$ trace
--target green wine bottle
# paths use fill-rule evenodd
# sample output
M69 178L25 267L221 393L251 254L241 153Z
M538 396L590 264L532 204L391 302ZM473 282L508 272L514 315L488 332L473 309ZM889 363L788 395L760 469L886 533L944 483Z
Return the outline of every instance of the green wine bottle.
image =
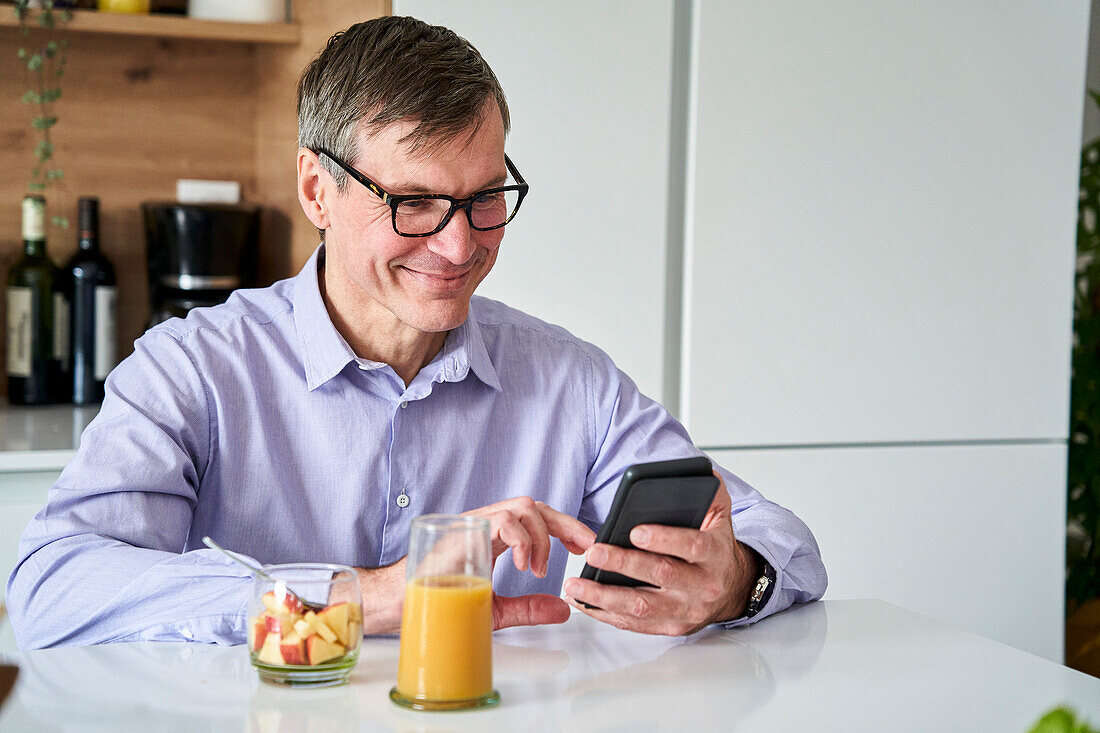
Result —
M55 336L55 298L64 297L55 292L58 270L46 253L45 220L45 199L40 196L28 196L23 199L22 215L24 254L10 269L7 281L7 354L8 396L10 403L20 405L55 403L61 375L57 340Z

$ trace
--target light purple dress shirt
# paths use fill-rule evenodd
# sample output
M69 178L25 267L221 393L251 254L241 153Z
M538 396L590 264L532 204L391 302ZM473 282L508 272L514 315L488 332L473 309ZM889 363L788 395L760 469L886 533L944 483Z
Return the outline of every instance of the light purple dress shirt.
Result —
M263 289L238 291L222 306L198 310L150 329L108 379L102 409L82 435L79 449L20 538L18 564L7 583L7 603L20 648L146 640L186 640L242 644L251 582L248 572L201 545L204 534L262 563L321 561L364 567L386 566L405 556L410 520L424 513L458 513L512 497L531 496L598 529L609 509L622 472L632 463L700 455L683 428L662 406L642 395L605 353L565 331L488 299L474 297L466 323L450 332L441 351L407 386L389 366L356 357L328 316L317 281L322 245L298 275ZM732 519L736 538L757 550L777 571L776 589L756 619L823 594L827 579L816 542L804 523L727 471L721 471L733 500ZM555 539L546 578L517 571L507 556L495 563L494 588L499 594L560 593L568 553Z

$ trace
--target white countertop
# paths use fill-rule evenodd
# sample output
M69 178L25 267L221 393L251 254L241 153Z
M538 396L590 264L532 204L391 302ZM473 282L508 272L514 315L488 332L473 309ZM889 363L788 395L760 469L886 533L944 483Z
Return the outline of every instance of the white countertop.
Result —
M350 685L320 690L278 688L258 682L243 647L144 643L36 651L4 656L22 666L16 688L0 712L0 729L44 731L82 729L121 731L321 731L372 730L509 731L668 730L691 733L714 730L807 731L1026 731L1048 708L1068 703L1095 726L1100 724L1100 680L879 601L825 601L790 610L743 630L708 630L688 640L643 636L610 628L577 613L565 625L510 629L494 634L495 685L503 697L500 707L483 712L419 713L396 708L386 696L396 677L397 638L366 638Z
M0 409L0 472L48 470L60 470L69 462L78 446L81 433L98 412L99 406L78 407L73 405L23 406L2 405Z

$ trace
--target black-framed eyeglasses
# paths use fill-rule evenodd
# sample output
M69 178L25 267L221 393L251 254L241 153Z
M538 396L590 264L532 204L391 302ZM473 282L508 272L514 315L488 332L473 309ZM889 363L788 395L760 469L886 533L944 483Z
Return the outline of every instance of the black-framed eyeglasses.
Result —
M441 231L449 222L456 210L464 209L472 229L480 231L489 231L503 227L514 218L529 188L509 157L505 155L506 166L517 184L488 188L461 199L441 194L394 195L389 193L362 173L323 148L315 148L311 152L328 157L359 183L376 195L391 208L393 229L397 234L407 237L425 237Z

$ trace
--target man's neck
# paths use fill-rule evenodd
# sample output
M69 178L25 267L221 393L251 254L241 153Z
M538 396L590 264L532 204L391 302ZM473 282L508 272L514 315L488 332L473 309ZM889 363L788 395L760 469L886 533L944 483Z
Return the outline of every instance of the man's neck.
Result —
M328 270L322 266L318 274L321 295L332 323L358 357L387 364L395 371L407 387L419 371L430 362L442 349L448 332L428 333L416 330L403 323L390 312L376 303L358 303L353 299L340 297L340 282L330 282L326 275ZM340 310L335 307L335 300L341 303Z

